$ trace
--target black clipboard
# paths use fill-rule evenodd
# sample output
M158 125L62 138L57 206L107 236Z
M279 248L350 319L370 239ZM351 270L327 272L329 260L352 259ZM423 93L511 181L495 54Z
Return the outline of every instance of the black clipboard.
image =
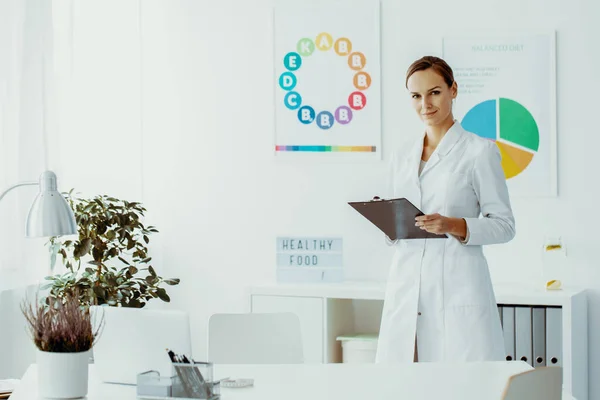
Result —
M415 217L425 214L405 198L396 198L398 199L380 200L375 200L359 202L349 202L348 204L370 221L392 240L401 239L413 239L434 238L447 239L445 234L440 235L428 232L415 226Z

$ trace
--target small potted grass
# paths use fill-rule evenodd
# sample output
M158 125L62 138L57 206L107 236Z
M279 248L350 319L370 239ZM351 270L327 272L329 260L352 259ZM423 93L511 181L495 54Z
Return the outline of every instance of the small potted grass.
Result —
M86 396L88 391L88 364L91 350L97 339L102 325L102 320L96 324L92 319L88 307L81 305L77 294L60 299L50 298L46 301L32 303L26 299L22 304L21 309L26 319L29 330L37 349L38 389L40 397L59 399L67 399L82 398Z

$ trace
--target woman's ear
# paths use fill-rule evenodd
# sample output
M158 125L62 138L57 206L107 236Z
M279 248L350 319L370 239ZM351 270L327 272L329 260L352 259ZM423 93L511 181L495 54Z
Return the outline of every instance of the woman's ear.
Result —
M458 88L457 83L458 82L454 81L451 88L452 96L452 97L454 100L457 96Z

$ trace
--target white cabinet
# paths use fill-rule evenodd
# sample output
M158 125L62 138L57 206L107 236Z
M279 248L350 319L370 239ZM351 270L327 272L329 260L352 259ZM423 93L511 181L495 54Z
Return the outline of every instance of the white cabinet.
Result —
M304 345L305 359L308 363L322 363L341 362L341 345L335 338L340 335L354 333L378 333L381 319L385 289L385 284L377 283L358 282L335 284L274 284L250 287L251 312L295 312L300 318ZM563 387L579 400L586 400L588 396L588 348L587 325L587 301L583 290L573 290L549 291L526 285L505 284L493 286L500 313L504 307L508 310L525 307L548 309L560 313L559 323L554 329L559 329L561 334L552 336L559 338L560 356L559 363L563 368ZM516 329L523 325L526 329L526 333L514 331L510 337L506 337L505 343L522 343L523 337L533 335L533 326L529 329L528 322L535 321L533 311L530 317L524 317L515 325L514 314L511 319L509 313L503 316L504 328L512 326ZM528 358L533 358L534 349L527 346L524 351L533 353ZM507 356L515 352L518 348L514 347L507 351Z

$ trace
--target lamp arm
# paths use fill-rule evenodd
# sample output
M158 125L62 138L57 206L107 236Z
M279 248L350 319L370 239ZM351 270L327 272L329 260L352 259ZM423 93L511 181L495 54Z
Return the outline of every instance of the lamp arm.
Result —
M0 194L0 201L5 197L7 193L14 189L18 187L25 186L35 186L39 185L39 182L35 181L32 181L28 182L23 182L15 184L6 189L5 191Z

